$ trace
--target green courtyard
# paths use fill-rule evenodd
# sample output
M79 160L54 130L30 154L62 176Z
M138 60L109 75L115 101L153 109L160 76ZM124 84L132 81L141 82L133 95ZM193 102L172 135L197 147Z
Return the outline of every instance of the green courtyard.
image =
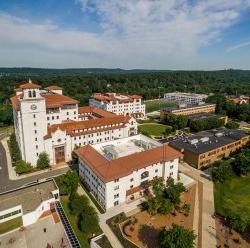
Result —
M167 127L170 127L168 126L163 124L155 123L144 123L139 125L139 131L144 134L153 137L164 137L164 133Z
M159 100L154 100L145 102L146 108L146 113L147 113L159 110L163 108L169 107L173 107L177 105L176 103L164 100L165 99L157 99Z
M217 213L227 216L229 212L230 213L236 214L242 216L242 217L250 219L250 174L248 174L248 176L243 177L239 177L235 176L231 179L224 182L223 184L219 183L215 183L215 208Z

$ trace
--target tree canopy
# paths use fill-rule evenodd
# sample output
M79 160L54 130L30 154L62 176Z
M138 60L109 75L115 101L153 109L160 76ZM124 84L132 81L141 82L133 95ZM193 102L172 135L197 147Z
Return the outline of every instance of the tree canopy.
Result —
M194 248L195 246L195 240L196 236L192 230L185 229L185 228L179 225L174 224L173 223L172 228L168 229L169 230L164 229L160 232L159 237L160 247L163 248Z

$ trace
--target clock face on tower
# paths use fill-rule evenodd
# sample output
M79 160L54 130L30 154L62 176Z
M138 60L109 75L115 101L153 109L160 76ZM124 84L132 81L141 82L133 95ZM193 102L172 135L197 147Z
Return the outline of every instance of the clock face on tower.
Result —
M34 104L32 104L30 108L32 109L30 110L36 110L37 108L38 107Z

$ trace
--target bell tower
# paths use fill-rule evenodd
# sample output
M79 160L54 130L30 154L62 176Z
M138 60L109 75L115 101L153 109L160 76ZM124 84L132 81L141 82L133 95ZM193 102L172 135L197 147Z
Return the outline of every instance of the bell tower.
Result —
M36 162L40 153L44 151L44 144L43 139L47 132L46 109L45 100L43 96L42 98L41 91L41 86L33 83L30 79L29 82L25 84L21 85L20 89L22 90L22 95L20 99L20 107L21 129L23 141L23 148L22 146L23 154L23 160L31 163L34 167L36 164Z

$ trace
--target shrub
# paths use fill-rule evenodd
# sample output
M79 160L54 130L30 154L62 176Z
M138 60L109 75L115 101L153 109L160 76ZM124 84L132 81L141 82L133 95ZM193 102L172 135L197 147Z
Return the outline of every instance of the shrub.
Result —
M190 204L186 204L186 203L182 205L180 209L180 212L184 214L186 216L188 216L190 211Z
M50 162L48 154L45 152L43 152L39 154L39 158L38 158L36 166L38 167L36 168L43 169L44 169L50 166Z
M18 174L22 174L30 172L32 169L32 168L31 164L26 162L22 160L18 161L16 163L15 169Z
M174 224L171 226L173 227L168 230L163 229L160 233L159 236L160 247L163 248L167 248L171 247L178 248L193 248L195 247L195 243L194 243L196 236L193 230L189 230L179 225Z
M226 128L231 129L235 129L239 128L239 124L238 123L233 121L229 121L225 126Z
M79 228L82 232L88 233L92 233L93 234L99 230L98 222L99 222L97 213L96 212L93 207L89 206L84 209L79 216L78 224Z
M232 167L229 161L218 161L220 162L216 162L213 164L212 173L212 179L214 182L218 182L222 183L226 180L232 177L233 173Z
M79 179L78 175L76 171L69 171L64 175L62 175L56 178L56 182L59 188L60 195L71 195L75 193L77 189L79 181Z
M244 233L246 230L250 225L250 220L249 220L238 215L232 215L228 216L228 219L232 228L236 230L241 233Z
M8 142L9 147L13 165L14 167L16 164L16 162L21 160L21 155L17 141L16 142L16 137L14 131L10 136L10 138Z
M71 210L72 214L77 215L78 215L82 212L88 207L89 203L89 199L84 195L80 196L77 194L71 194L75 196L73 197L71 197L70 200L69 206Z

